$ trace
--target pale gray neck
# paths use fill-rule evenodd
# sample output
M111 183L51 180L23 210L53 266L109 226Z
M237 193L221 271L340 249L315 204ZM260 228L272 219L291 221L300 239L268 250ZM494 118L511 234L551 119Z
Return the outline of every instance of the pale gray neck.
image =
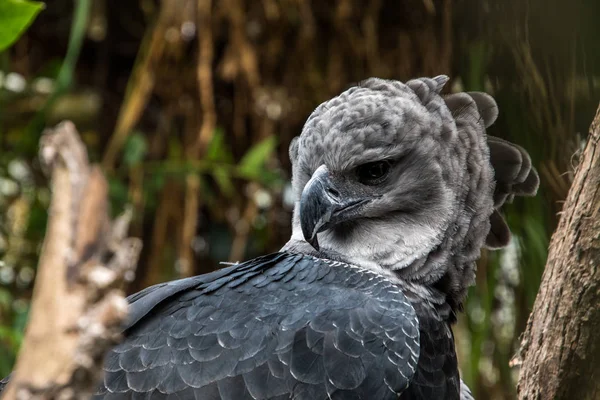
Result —
M417 264L439 245L444 237L434 230L423 227L412 229L407 229L400 233L398 229L380 229L381 220L377 226L369 227L370 221L366 220L361 225L361 230L356 233L356 237L351 240L340 241L333 237L331 233L326 231L319 234L320 251L316 250L304 240L301 229L297 211L295 210L292 222L292 235L289 242L280 250L311 255L341 261L361 267L391 275L402 277L403 280L419 281L422 275L418 269L408 268ZM390 233L384 238L378 234L383 231Z

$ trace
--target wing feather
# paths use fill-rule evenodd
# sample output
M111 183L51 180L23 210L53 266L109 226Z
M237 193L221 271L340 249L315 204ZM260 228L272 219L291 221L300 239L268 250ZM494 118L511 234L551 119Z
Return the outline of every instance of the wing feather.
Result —
M419 347L418 321L415 311L402 292L384 277L359 268L307 256L279 253L231 267L216 273L160 285L130 297L133 311L126 330L126 340L110 352L105 362L106 378L96 397L103 398L162 397L189 399L267 399L286 398L315 400L328 398L395 399L409 384L417 367Z

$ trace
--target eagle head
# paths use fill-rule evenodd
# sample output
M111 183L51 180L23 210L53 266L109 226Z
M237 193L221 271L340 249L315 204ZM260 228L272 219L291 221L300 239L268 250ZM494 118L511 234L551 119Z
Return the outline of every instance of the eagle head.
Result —
M290 152L293 168L292 184L296 200L292 239L286 248L301 248L357 265L390 272L402 279L434 284L443 280L447 290L460 298L474 277L474 264L483 246L500 247L508 243L510 232L497 210L507 198L516 194L534 194L539 180L526 152L519 147L486 135L486 129L497 117L496 102L484 93L461 93L443 97L440 93L448 77L414 79L406 83L372 78L319 105L305 123L301 135L291 143Z

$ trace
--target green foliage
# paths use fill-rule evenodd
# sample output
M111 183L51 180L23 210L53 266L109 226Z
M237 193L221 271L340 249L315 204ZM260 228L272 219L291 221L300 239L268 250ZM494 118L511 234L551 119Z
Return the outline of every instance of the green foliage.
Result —
M218 127L213 133L213 137L207 149L206 155L206 159L215 162L209 167L212 176L222 192L225 196L230 197L235 193L235 187L233 183L231 174L227 166L233 162L233 156L230 150L226 145L224 131Z
M213 136L206 151L205 159L218 162L230 163L233 162L233 156L225 141L225 135L223 129L217 127L213 133Z
M0 287L0 316L4 317L0 326L0 352L3 356L0 357L0 375L4 377L10 373L18 351L23 340L24 330L29 311L29 307L28 303L21 301L20 303L16 301L10 291ZM15 307L15 304L23 304L19 307ZM7 314L11 317L6 318Z
M239 164L239 170L241 174L247 177L257 179L263 171L266 161L272 154L276 145L276 140L275 136L271 136L264 139L260 142L251 147L241 160Z
M91 8L91 0L79 0L75 2L75 6L69 38L67 52L57 74L54 88L51 95L47 98L44 104L38 111L29 124L28 131L28 137L35 137L43 130L47 115L52 106L60 96L64 95L71 86L73 82L74 73L84 40Z
M479 264L476 286L470 288L465 307L467 316L462 320L465 348L461 366L464 380L471 388L476 398L485 396L482 387L499 384L507 398L516 396L514 377L509 367L509 362L519 345L519 335L535 298L547 256L548 236L547 218L548 214L547 199L542 190L536 197L515 199L515 204L506 204L502 210L513 235L514 248L487 252L486 262ZM486 91L487 83L493 82L492 88L497 90L493 93L500 110L499 118L488 131L491 135L502 137L522 145L530 154L534 164L539 170L539 161L548 157L547 147L538 145L542 132L532 124L532 113L541 110L532 110L524 100L524 93L519 86L498 83L500 78L495 76L491 49L495 43L486 41L480 37L466 45L464 58L460 73L465 91ZM508 314L512 331L509 338L505 336L507 322L498 316ZM506 274L512 268L516 268L516 281L512 281ZM513 261L516 265L510 265L505 254L515 252Z
M44 3L27 0L0 0L0 51L5 50L17 40L34 20L40 11L45 7Z
M215 165L212 169L212 175L219 187L219 188L225 196L230 197L234 195L235 191L235 187L232 181L231 176L227 169L223 166Z
M283 180L282 172L268 167L267 162L273 155L276 147L276 138L272 136L266 138L251 147L244 155L238 163L235 162L232 152L225 141L225 135L222 129L218 128L214 131L212 139L207 148L205 157L199 160L185 161L180 145L175 143L169 146L169 155L168 160L157 162L148 162L144 164L145 170L152 176L157 173L167 174L171 177L182 180L187 174L192 173L212 176L222 194L228 197L236 194L235 178L247 181L256 181L268 187L280 186Z
M130 135L124 149L123 156L123 160L127 166L132 166L140 163L143 159L147 151L148 145L145 136L140 132L135 132Z

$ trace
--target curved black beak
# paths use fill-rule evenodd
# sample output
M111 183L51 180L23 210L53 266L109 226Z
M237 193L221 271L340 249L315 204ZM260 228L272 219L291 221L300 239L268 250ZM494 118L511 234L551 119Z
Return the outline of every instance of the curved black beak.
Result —
M317 250L319 250L319 246L317 234L341 222L350 220L358 217L358 210L369 200L364 197L351 195L343 186L333 178L325 166L321 166L315 172L303 190L300 202L300 219L303 236L308 243Z

